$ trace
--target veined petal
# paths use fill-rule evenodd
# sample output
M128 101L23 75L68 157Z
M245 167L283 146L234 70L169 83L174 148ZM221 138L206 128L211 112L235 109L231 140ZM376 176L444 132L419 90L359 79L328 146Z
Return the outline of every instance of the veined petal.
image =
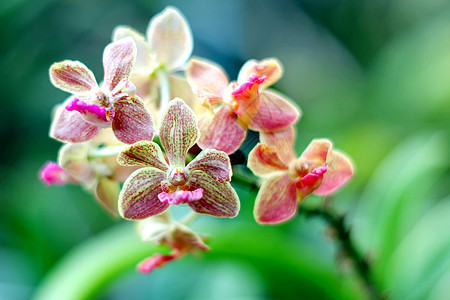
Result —
M154 127L153 117L150 111L138 96L117 100L114 104L115 110L115 114L112 125L115 136L121 141L128 144L143 140L147 140L151 141L153 139L155 130Z
M284 222L288 220L294 216L297 210L297 191L295 186L292 182L291 179L287 173L278 174L271 177L264 181L257 195L254 208L254 216L256 221L261 224L276 224Z
M185 74L189 84L200 99L205 98L209 99L210 98L222 99L222 96L228 87L229 81L228 77L222 67L214 63L204 59L196 58L192 58L188 63ZM219 101L211 101L215 103Z
M119 196L119 213L124 219L138 220L162 213L168 208L169 204L163 203L158 199L158 194L162 192L161 183L166 177L166 173L155 168L147 167L135 171L125 182Z
M63 105L57 108L51 127L49 135L53 138L62 142L69 143L78 143L85 142L91 140L99 134L101 130L101 128L86 121L85 121L80 113L75 111L71 112L67 111L65 107L73 97L70 97Z
M126 148L118 155L117 160L118 163L123 166L138 166L153 167L163 171L167 172L169 168L165 160L162 152L158 144L150 141L140 141Z
M334 193L338 189L343 186L346 182L352 178L354 174L354 169L353 164L348 156L341 152L337 150L333 150L332 153L331 158L327 161L328 165L328 171L324 174L322 182L318 188L313 193L320 196L326 196Z
M276 149L268 145L259 143L255 147L248 155L248 168L256 175L260 177L266 176L279 171L284 171L288 170L288 166L280 159L276 151Z
M254 60L248 60L242 67L239 73L238 78L238 83L241 84L248 80L249 76L253 73L260 77L266 77L264 82L260 84L260 90L261 90L275 83L282 76L283 72L283 68L281 64L278 59L274 58L268 58L260 61Z
M296 156L294 150L295 131L293 126L290 126L275 132L260 132L260 140L262 144L269 145L276 150L278 156L284 163L288 165L292 160L296 159Z
M258 110L254 116L249 128L256 131L275 131L294 124L298 120L301 115L301 110L295 107L292 103L292 101L288 101L284 96L272 90L266 90L260 93L259 98L260 100Z
M180 11L174 7L168 7L160 13L154 16L150 21L147 31L147 37L152 50L156 57L156 61L164 64L165 68L169 71L179 68L188 60L191 55L193 48L193 39L191 30L187 21Z
M186 226L182 224L178 223L175 228L173 232L173 236L176 241L176 242L181 244L181 248L188 250L193 249L191 248L196 248L200 249L204 251L208 251L210 248L205 243L201 237L193 231Z
M239 123L236 118L236 115L230 110L228 106L224 105L216 112L214 116L205 115L199 122L199 126L201 134L198 144L200 148L205 149L210 148L219 150L229 154L233 153L241 146L245 139L247 131Z
M230 160L228 156L225 152L212 149L205 149L193 160L190 162L186 168L190 172L197 170L201 170L220 182L229 181L231 180L232 170Z
M156 60L152 59L152 55L149 44L145 39L145 36L132 28L128 26L117 26L113 32L113 41L117 41L126 37L131 37L134 41L136 45L136 61L133 69L133 73L139 73L147 75L153 72L153 71L157 66Z
M109 44L104 50L103 57L103 62L104 70L105 74L104 79L102 86L111 92L122 79L129 79L133 66L135 62L136 54L136 45L131 37L127 37Z
M77 179L85 183L90 182L94 180L95 173L93 168L91 164L88 159L89 143L85 143L71 144L70 143L62 146L59 151L58 156L58 161L61 166L72 176Z
M300 158L306 161L310 166L314 167L318 167L323 165L327 162L329 157L331 157L332 149L332 142L328 139L313 139L301 155Z
M216 180L201 170L196 170L191 172L191 176L189 182L190 190L194 190L199 188L203 188L203 196L200 200L188 203L188 204L196 213L210 215L216 217L232 218L238 215L240 207L239 197L229 182L224 182L222 183Z
M76 61L64 60L66 61L59 62L52 65L50 69L50 79L53 85L63 90L73 94L88 93L92 90L98 87L96 80L93 74L82 62Z
M97 186L95 190L95 197L102 206L110 213L114 216L118 216L118 200L120 191L120 187L118 182L112 180L106 177L100 178Z
M185 166L185 158L188 151L197 141L200 135L195 114L192 110L182 99L176 98L169 102L167 110L163 116L161 121L160 136L161 143L168 157L171 166Z

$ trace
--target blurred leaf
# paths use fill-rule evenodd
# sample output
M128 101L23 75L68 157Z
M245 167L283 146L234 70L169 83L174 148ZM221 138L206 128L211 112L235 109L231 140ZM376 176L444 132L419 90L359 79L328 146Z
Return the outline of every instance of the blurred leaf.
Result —
M450 274L450 233L448 229L450 228L450 196L449 196L430 209L417 223L404 238L398 248L394 251L387 264L386 275L386 281L391 292L392 298L423 299L428 298L429 293L440 277ZM447 296L450 292L450 287L447 286Z

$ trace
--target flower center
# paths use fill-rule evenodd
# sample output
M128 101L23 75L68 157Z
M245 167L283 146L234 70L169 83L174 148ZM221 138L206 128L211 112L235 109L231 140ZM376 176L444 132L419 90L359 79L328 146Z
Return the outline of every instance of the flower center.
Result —
M187 170L186 170L182 167L175 167L170 173L168 177L169 180L171 184L178 187L182 186L186 184L189 177Z

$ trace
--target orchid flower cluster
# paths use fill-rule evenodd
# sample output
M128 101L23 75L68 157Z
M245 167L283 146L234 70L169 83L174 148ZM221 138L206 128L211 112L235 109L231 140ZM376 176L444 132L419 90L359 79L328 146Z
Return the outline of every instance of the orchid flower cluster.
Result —
M49 136L64 143L59 152L58 162L49 162L40 170L40 177L47 185L72 183L80 184L93 194L109 213L137 222L137 231L143 240L168 245L173 251L169 254L156 254L143 261L138 267L141 272L148 272L190 252L210 250L203 237L191 230L186 220L176 220L169 211L172 206L186 205L195 213L221 218L232 218L238 215L240 206L239 197L231 184L233 169L229 156L241 147L249 130L259 132L260 141L248 155L248 168L262 180L254 208L254 217L259 224L276 224L287 221L295 216L299 202L312 193L323 196L333 194L353 176L353 167L349 157L334 148L329 139L314 139L298 158L294 150L295 126L302 112L289 98L270 88L283 74L282 64L276 59L249 60L242 67L236 80L231 82L222 67L205 59L192 57L193 37L186 18L174 7L169 7L151 19L145 36L128 26L119 26L113 31L111 43L106 46L103 55L104 79L99 84L92 72L81 62L67 60L53 64L50 69L50 79L54 86L71 94L54 112Z

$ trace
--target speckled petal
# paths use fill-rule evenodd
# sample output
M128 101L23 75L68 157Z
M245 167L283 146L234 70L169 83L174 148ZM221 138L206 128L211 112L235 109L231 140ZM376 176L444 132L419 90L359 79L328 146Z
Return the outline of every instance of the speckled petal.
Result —
M332 152L332 142L328 139L313 139L301 155L300 157L306 161L310 166L317 167L324 165L328 160L331 156Z
M131 37L127 37L114 42L109 44L105 49L103 55L103 62L104 70L105 74L104 79L102 86L111 92L122 79L129 79L133 66L135 62L136 54L136 47L134 42Z
M289 100L284 96L272 90L266 90L261 92L259 98L260 100L258 109L256 113L253 117L253 120L249 127L251 129L257 131L275 131L294 124L298 120L301 115L301 110L294 106L292 101Z
M162 213L169 207L169 205L158 200L158 194L162 192L161 185L161 181L166 178L166 173L155 168L148 167L137 170L126 180L119 196L119 213L124 219L138 220Z
M127 26L117 26L113 32L113 41L117 41L126 37L131 37L134 41L136 45L136 61L133 69L133 73L139 73L147 75L153 72L154 68L156 68L157 64L152 57L150 47L148 43L145 39L145 36L132 28Z
M228 87L229 80L224 70L218 65L205 59L193 58L188 63L186 71L186 77L194 92L197 94L201 101L208 100L213 104L222 101L222 97Z
M248 60L242 67L239 73L238 78L238 83L241 84L248 80L249 76L253 73L260 77L266 76L265 81L260 85L260 89L263 89L275 83L281 77L283 73L283 69L281 64L278 59L274 58L268 58L260 61L254 60Z
M214 116L206 115L199 121L199 125L201 136L198 142L199 147L203 149L211 148L223 151L228 154L235 152L241 146L245 139L247 131L239 123L236 118L236 115L225 105L218 110Z
M324 174L322 182L318 188L314 192L314 194L322 196L326 196L332 194L336 191L352 178L354 174L354 169L353 164L348 156L341 152L333 149L331 158L327 161L328 165L328 171Z
M120 191L120 187L118 182L112 180L106 177L100 178L97 186L95 190L95 197L102 206L110 213L114 216L118 216L118 200Z
M156 61L163 64L168 71L180 68L190 57L193 49L193 39L191 30L187 21L180 11L174 7L168 7L152 18L147 29L147 38L152 50L156 57Z
M53 138L62 142L69 143L78 143L85 142L91 140L99 134L102 128L101 128L86 121L84 119L80 113L75 111L70 112L65 109L65 106L70 102L73 97L71 97L63 105L57 108L51 127L49 135Z
M160 136L161 143L168 157L171 166L185 166L185 158L188 151L197 141L200 135L195 114L192 110L182 99L176 98L169 102L167 110L163 116L161 121Z
M260 132L260 140L262 144L269 145L276 150L278 156L284 163L288 165L292 160L296 159L296 155L294 151L295 130L293 126L288 127L283 129L275 132Z
M163 171L166 172L169 168L165 160L162 152L158 144L150 141L140 141L126 148L118 155L117 160L118 163L123 166L137 166L154 167Z
M272 174L276 172L288 170L288 166L280 159L277 153L275 148L268 146L269 145L259 143L255 147L248 155L248 167L256 176L263 177Z
M130 144L143 140L147 140L151 141L153 139L155 131L154 126L153 117L150 111L139 97L137 96L119 100L114 103L115 110L115 114L112 126L115 136L121 141L125 143Z
M98 87L94 76L92 72L82 63L78 61L73 61L67 60L65 61L59 62L52 65L49 72L50 74L50 79L53 85L63 90L73 94L88 93L92 90Z
M186 168L190 172L196 170L201 170L220 182L229 181L231 180L232 170L230 160L228 156L225 152L212 149L204 149L195 159L190 162Z
M286 172L281 174L275 175L267 179L262 185L257 196L254 208L254 216L256 221L261 224L276 224L284 222L292 218L295 214L297 210L297 191L295 186Z
M221 183L202 171L196 170L191 173L191 177L189 184L191 190L201 188L204 190L202 199L187 204L197 213L210 215L215 217L232 218L238 215L240 207L239 197L229 182Z

